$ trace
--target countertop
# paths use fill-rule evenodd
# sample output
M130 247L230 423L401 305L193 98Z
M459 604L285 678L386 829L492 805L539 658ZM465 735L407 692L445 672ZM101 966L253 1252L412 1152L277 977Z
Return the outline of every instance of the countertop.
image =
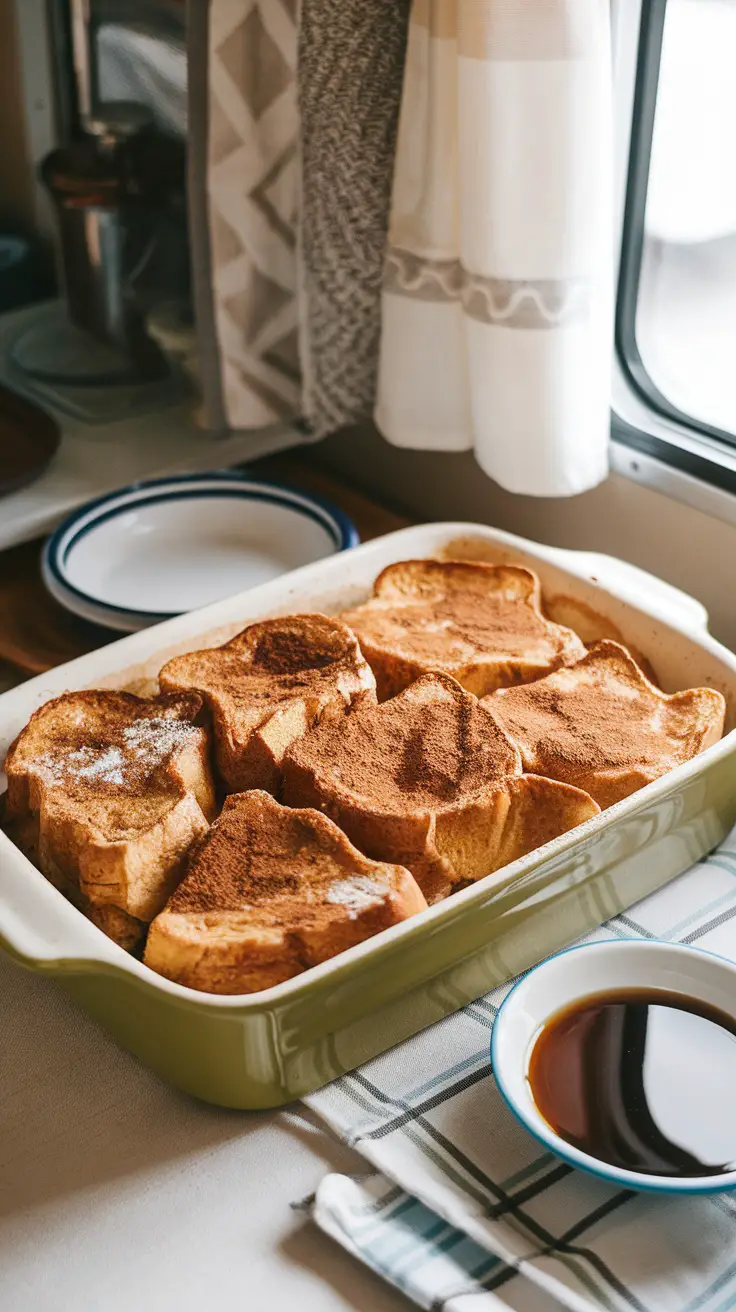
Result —
M0 958L0 1307L7 1312L191 1312L220 1307L248 1312L404 1312L410 1305L317 1231L291 1204L307 1196L328 1171L360 1172L366 1163L334 1140L299 1106L277 1113L235 1113L207 1107L169 1088L119 1048L52 983ZM73 621L45 595L38 568L39 543L0 554L0 678L6 687L110 639L108 635ZM301 456L259 462L264 474L319 491L338 502L355 521L364 540L403 526L406 521L319 473Z

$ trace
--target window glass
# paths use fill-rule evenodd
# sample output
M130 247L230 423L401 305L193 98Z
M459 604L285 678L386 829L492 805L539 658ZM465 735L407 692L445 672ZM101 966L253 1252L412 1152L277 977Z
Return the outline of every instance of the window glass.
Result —
M650 166L636 316L636 342L644 369L664 400L696 422L736 435L736 0L667 0Z

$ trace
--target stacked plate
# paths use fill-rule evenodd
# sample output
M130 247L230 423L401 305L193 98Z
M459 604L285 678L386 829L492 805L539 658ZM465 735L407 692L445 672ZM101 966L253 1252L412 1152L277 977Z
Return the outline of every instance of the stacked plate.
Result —
M43 560L44 581L52 595L69 610L91 622L129 633L273 579L284 572L350 548L359 542L356 528L340 509L313 495L230 471L145 481L86 504L67 518L47 542Z

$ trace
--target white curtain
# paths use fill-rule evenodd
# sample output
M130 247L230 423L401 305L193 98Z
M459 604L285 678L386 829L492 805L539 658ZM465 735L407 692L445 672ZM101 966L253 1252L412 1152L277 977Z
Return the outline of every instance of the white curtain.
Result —
M508 491L541 496L573 495L598 484L607 474L613 305L611 65L609 0L413 0L383 294L382 329L376 420L385 437L396 446L451 451L473 449L481 468Z

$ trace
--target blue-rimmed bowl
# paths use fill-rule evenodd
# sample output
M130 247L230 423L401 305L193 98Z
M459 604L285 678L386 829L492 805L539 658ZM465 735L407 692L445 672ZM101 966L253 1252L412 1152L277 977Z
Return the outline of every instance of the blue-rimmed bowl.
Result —
M543 1146L571 1165L622 1188L664 1194L714 1193L736 1188L736 1171L698 1176L668 1176L631 1171L608 1164L576 1148L556 1133L540 1112L534 1100L528 1078L529 1063L534 1042L545 1025L561 1011L593 995L625 989L662 990L683 995L716 1008L736 1022L736 965L702 949L656 941L614 940L574 947L545 961L520 980L508 994L497 1015L491 1039L491 1061L497 1085L510 1110ZM709 1074L706 1069L697 1074L707 1083Z
M276 578L283 573L353 547L360 541L354 525L340 509L314 495L233 471L143 481L85 504L64 520L45 545L42 565L44 580L49 591L63 606L86 620L120 631L132 632Z

